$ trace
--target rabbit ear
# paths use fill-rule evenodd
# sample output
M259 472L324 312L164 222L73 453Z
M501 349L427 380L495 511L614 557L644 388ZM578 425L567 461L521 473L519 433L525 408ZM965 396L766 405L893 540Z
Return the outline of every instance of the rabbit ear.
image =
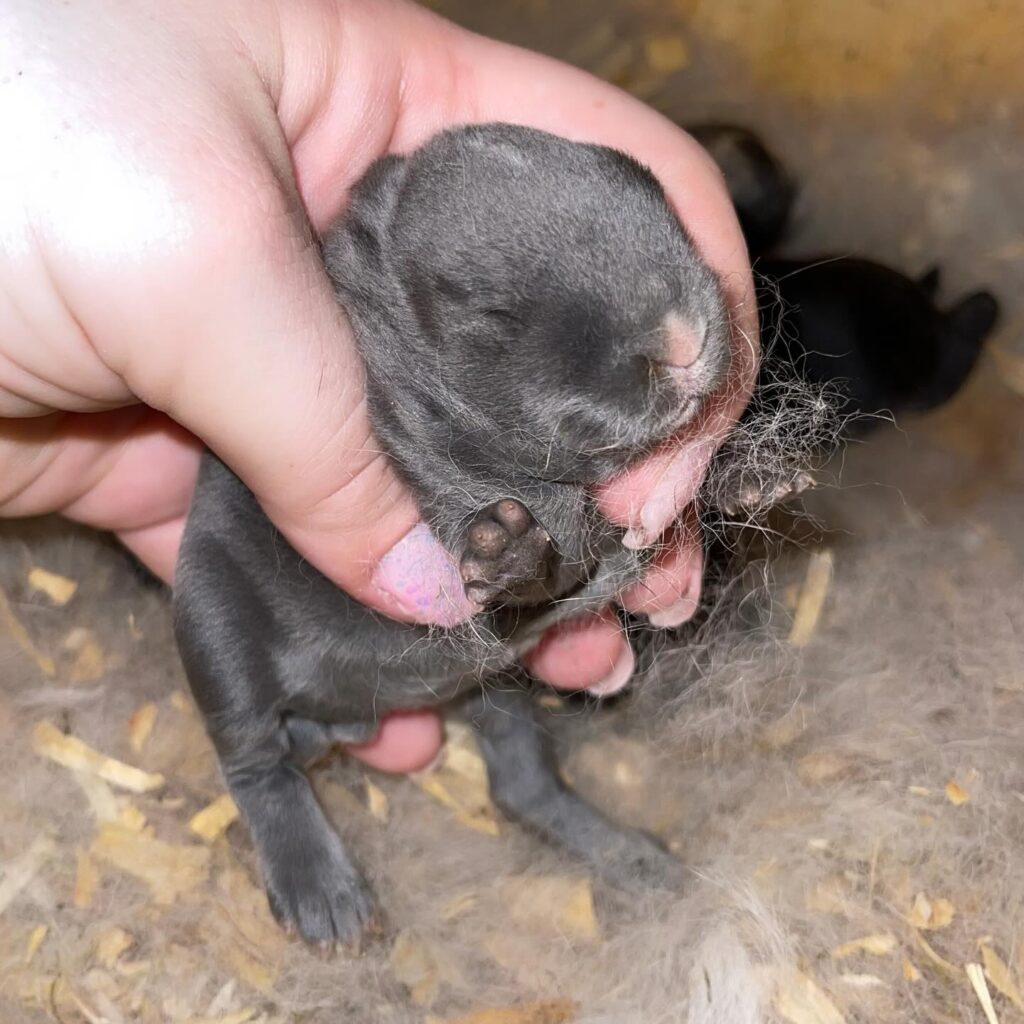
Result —
M948 341L971 347L979 348L994 328L999 317L1000 307L996 298L988 291L980 291L965 298L948 310L944 316L944 324Z
M408 162L406 156L390 155L375 161L355 187L350 197L348 209L342 219L358 219L373 229L379 229L385 224L395 204Z
M930 379L919 388L914 407L921 411L935 408L952 398L961 388L976 365L984 343L994 327L999 315L999 303L989 292L978 292L962 300L941 316L937 345L935 370Z
M918 280L918 285L933 299L936 295L941 283L941 271L940 267L936 265L927 270Z
M389 276L381 271L380 260L389 224L398 199L408 163L407 158L394 155L377 160L350 193L347 208L322 236L320 246L325 267L336 289L359 287L380 290L387 289L391 284Z

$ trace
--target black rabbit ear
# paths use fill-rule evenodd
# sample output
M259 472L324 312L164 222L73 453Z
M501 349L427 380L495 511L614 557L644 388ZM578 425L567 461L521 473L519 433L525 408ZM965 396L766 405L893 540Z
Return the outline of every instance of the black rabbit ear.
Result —
M993 330L999 317L1000 307L997 299L988 291L980 291L965 298L948 310L944 317L944 321L948 338L969 346L980 346Z
M937 265L932 267L921 276L918 280L919 285L930 297L935 298L941 283L941 269Z
M991 293L982 291L971 295L957 303L942 316L941 327L937 337L936 363L928 379L920 382L913 401L907 405L917 411L925 411L936 408L954 397L970 376L982 352L984 343L996 324L999 313L999 303Z

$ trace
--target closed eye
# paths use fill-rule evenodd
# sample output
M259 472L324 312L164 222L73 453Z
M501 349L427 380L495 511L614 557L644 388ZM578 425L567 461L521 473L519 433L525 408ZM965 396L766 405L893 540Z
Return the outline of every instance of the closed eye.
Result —
M523 322L521 318L509 310L501 308L490 308L481 311L481 315L486 318L491 319L503 324L508 325L523 326Z

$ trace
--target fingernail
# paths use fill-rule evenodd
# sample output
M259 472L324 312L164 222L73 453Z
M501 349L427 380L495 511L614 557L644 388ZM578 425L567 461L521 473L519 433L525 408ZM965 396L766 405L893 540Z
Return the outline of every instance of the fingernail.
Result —
M667 466L640 511L640 524L629 529L623 537L622 545L632 550L639 550L655 544L672 523L676 520L681 510L693 501L714 451L714 445L707 442L700 442L683 449Z
M606 697L614 694L622 690L630 680L635 668L635 657L628 642L624 642L622 649L610 671L603 679L587 688L587 692L598 697Z
M446 627L452 627L479 612L480 608L466 597L463 584L454 561L425 524L418 524L384 556L373 575L373 584L381 592L389 597L418 622Z
M697 608L697 599L685 596L678 601L666 608L649 613L648 618L651 625L662 629L671 628L681 625L692 618Z
M685 590L679 598L666 608L656 610L648 613L648 619L651 625L663 629L671 628L681 625L689 620L696 612L699 605L702 585L702 573L698 571L691 575Z

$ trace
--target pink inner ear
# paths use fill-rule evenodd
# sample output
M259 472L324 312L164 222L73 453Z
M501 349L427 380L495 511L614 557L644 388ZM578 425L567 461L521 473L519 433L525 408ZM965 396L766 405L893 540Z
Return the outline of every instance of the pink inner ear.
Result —
M671 367L688 368L696 362L704 348L707 331L706 326L702 323L695 325L689 323L676 314L671 314L665 319L664 328L667 343L665 349L664 362Z

